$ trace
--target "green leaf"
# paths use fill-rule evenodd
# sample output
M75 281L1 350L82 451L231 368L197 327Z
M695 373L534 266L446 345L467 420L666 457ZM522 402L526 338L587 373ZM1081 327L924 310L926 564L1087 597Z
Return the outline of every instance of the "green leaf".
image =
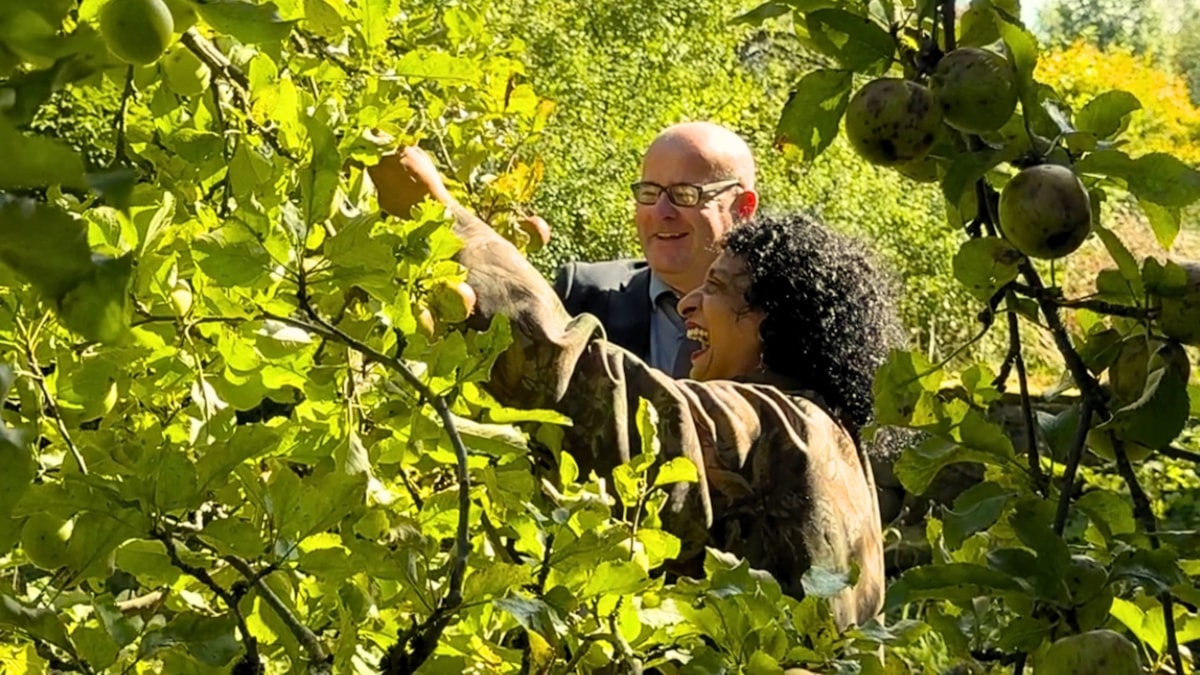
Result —
M1164 153L1152 153L1133 159L1124 153L1116 150L1103 150L1090 153L1076 164L1077 172L1119 178L1125 180L1131 192L1141 201L1149 201L1165 207L1184 208L1200 198L1200 172L1171 155Z
M1022 254L1005 241L995 237L985 237L965 241L953 258L952 265L955 278L969 290L973 296L986 302L1001 288L1016 279Z
M947 545L954 549L959 548L967 537L994 524L1010 499L1016 493L997 484L989 481L971 487L956 498L952 510L943 506L944 533Z
M785 671L778 661L769 654L762 651L756 651L751 654L744 671L748 675L782 675Z
M608 594L625 595L639 592L647 587L650 581L641 565L632 561L619 560L615 561L604 561L599 564L589 578L581 594L582 598Z
M1098 428L1111 430L1122 440L1141 444L1153 449L1164 447L1169 444L1183 431L1189 416L1189 400L1186 381L1173 367L1153 370L1148 376L1143 394L1138 400L1115 411L1112 418Z
M125 542L117 549L115 561L118 568L138 578L139 582L148 587L165 586L172 584L178 579L181 573L172 563L162 542L157 540L134 539Z
M1022 543L1034 551L1037 556L1038 581L1045 597L1052 598L1060 597L1065 590L1061 583L1069 570L1071 558L1070 553L1062 537L1054 532L1053 525L1055 514L1055 503L1043 500L1030 498L1018 504L1008 522Z
M221 286L232 287L249 285L265 276L270 262L270 257L266 250L245 228L234 225L227 225L217 230L201 235L194 240L193 249L196 263L202 271Z
M1139 205L1147 217L1151 228L1160 246L1166 250L1172 247L1180 231L1181 225L1181 212L1179 208L1171 208L1162 206L1148 200L1139 200Z
M1016 82L1025 117L1032 117L1040 108L1034 81L1034 74L1038 60L1038 51L1037 40L1029 31L1009 17L1001 16L997 24L1001 38L1007 48L1009 58L1017 75Z
M733 18L730 22L733 24L748 24L756 26L761 26L765 21L791 13L794 10L787 3L770 1L762 4L755 8Z
M358 4L360 28L368 49L374 49L384 45L390 33L391 20L399 11L398 2L394 0L362 0Z
M313 116L305 116L303 121L312 142L313 150L311 161L300 172L300 182L303 198L305 221L309 227L322 222L331 217L338 188L341 162L337 147L337 142L332 132L326 124ZM307 239L307 229L299 240Z
M241 0L207 0L194 5L204 20L219 32L229 35L246 44L253 44L279 42L285 40L291 32L295 22L282 20L274 2L258 4Z
M443 80L468 84L477 84L483 75L477 66L468 59L456 57L444 52L421 48L406 53L393 67L397 76L419 79Z
M119 654L120 648L112 637L102 628L92 625L80 625L72 632L71 639L75 645L81 658L90 664L93 668L106 669L115 662Z
M1155 606L1147 612L1143 610L1134 603L1122 598L1115 598L1109 611L1111 615L1127 627L1136 638L1158 653L1162 652L1166 642L1166 636L1161 619L1162 611L1161 606ZM1159 621L1155 621L1151 619L1152 614L1158 614Z
M944 565L930 565L909 569L888 588L884 611L891 611L911 602L922 599L942 599L956 601L966 601L984 595L992 595L997 591L1021 591L1020 585L1008 575L979 565L968 563L953 563Z
M233 616L209 617L190 612L185 612L178 615L162 629L150 632L143 638L140 654L144 657L176 644L185 646L190 654L203 663L213 667L220 667L226 665L242 650L242 646L235 633L237 624Z
M699 480L698 471L694 463L686 457L677 457L670 460L659 467L657 475L654 479L652 487L657 487L681 482L694 483Z
M894 350L889 353L888 361L876 371L873 387L878 422L882 424L908 425L923 393L936 390L940 386L941 378L940 371L933 371L930 362L920 353L900 350Z
M801 581L806 596L811 596L823 598L831 598L852 585L851 577L848 573L832 571L813 564L802 576Z
M529 582L531 574L530 567L499 562L492 562L485 567L472 571L464 582L463 593L464 602L471 603L483 600L496 595L502 595L512 588L519 587Z
M962 462L996 463L995 457L988 453L970 450L960 445L934 437L926 440L916 447L906 449L896 463L894 469L896 477L906 489L914 494L923 494L941 470L947 465Z
M509 614L523 627L540 635L548 640L552 645L558 642L560 629L564 628L554 609L542 600L513 595L494 600L493 605L497 608Z
M235 555L252 559L262 555L266 545L258 528L242 518L231 517L214 519L207 524L198 536L213 546L223 555Z
M980 151L959 154L954 157L950 164L942 181L942 192L949 204L959 204L964 192L991 170L1003 162L1008 160L1011 153L1006 151Z
M798 147L801 151L804 161L812 161L824 151L836 139L840 123L849 99L853 73L846 70L816 70L805 75L791 94L781 114L776 131L776 144Z
M1136 523L1132 507L1128 500L1116 493L1101 489L1097 489L1086 493L1075 502L1075 506L1086 514L1106 538L1110 540L1115 536L1133 534L1136 530Z
M1107 139L1119 134L1127 126L1130 114L1142 108L1140 101L1131 93L1119 90L1110 90L1097 95L1084 106L1075 117L1075 125L1078 130L1090 132L1102 139Z
M1141 296L1144 292L1140 270L1136 260L1123 243L1114 233L1104 227L1096 226L1095 231L1116 263L1121 274L1130 285L1135 295Z
M613 485L623 505L627 508L632 508L637 503L640 493L640 480L629 463L625 463L613 468Z
M1003 459L1014 457L1014 450L1011 440L1000 426L987 420L978 410L971 409L965 415L959 429L959 436L963 445L970 449L985 452Z
M277 448L279 441L278 433L264 426L255 425L251 426L239 426L230 438L221 444L207 447L196 463L196 474L202 490L221 485L239 465L247 461L260 458Z
M341 37L346 22L342 13L346 7L338 0L305 0L304 4L305 10L305 22L307 27L319 35L336 42Z
M882 73L890 63L896 48L895 41L887 31L868 17L838 9L827 9L809 12L804 16L811 42L824 53L839 60L843 67L851 71Z
M999 40L998 20L995 12L989 3L982 3L972 2L970 6L961 14L958 41L958 47L983 47L990 45Z
M60 298L93 270L91 251L88 246L84 223L57 207L24 199L6 200L0 195L0 259L52 300Z
M1110 575L1111 580L1129 580L1146 589L1148 594L1155 595L1169 590L1173 587L1184 582L1185 578L1179 568L1177 554L1169 549L1135 549L1123 551L1114 558Z
M1034 618L1028 617L1017 617L1007 624L997 643L998 647L1006 651L1033 653L1043 642L1052 629L1051 621L1043 617Z
M5 161L0 162L0 190L43 187L55 185L84 190L88 188L82 157L67 145L49 138L22 134L15 129L4 116L0 116L0 147L5 148Z
M1073 406L1055 415L1052 415L1041 410L1035 412L1037 424L1042 431L1042 435L1051 451L1052 457L1059 461L1064 461L1068 454L1079 423L1081 412L1078 406Z
M20 433L6 428L0 419L0 466L5 467L0 473L0 518L7 517L12 508L27 491L37 475L37 466L29 446L24 441ZM4 383L0 381L0 391L5 388ZM0 394L0 402L5 397Z
M88 274L62 296L57 305L59 320L67 328L89 340L109 344L120 342L129 331L128 285L133 271L133 258L131 253L118 258L98 258Z
M27 607L16 599L4 593L0 593L0 624L25 633L70 651L74 648L57 611L43 607Z

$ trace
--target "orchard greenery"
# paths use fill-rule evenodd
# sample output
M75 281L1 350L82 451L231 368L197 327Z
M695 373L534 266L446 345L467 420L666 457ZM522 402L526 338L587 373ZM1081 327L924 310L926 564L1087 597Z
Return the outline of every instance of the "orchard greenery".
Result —
M925 440L896 461L896 475L912 493L924 493L946 465L967 461L985 466L984 479L926 522L934 563L905 571L888 589L888 608L919 602L918 614L962 664L1076 673L1136 672L1166 664L1178 673L1191 668L1188 644L1200 636L1195 608L1195 538L1162 531L1134 465L1159 456L1200 458L1176 446L1200 409L1200 388L1190 386L1189 350L1200 342L1200 264L1159 255L1136 260L1100 217L1109 200L1130 199L1141 207L1162 249L1170 249L1181 229L1181 210L1200 199L1200 172L1167 152L1131 155L1121 137L1143 105L1131 92L1106 90L1076 106L1034 76L1040 53L1013 0L976 0L959 15L953 2L884 2L766 3L741 18L745 21L785 20L803 43L833 62L801 79L778 124L781 140L811 159L828 148L842 127L863 158L940 187L960 246L953 260L954 276L976 297L981 336L991 329L1006 330L1011 344L1004 360L951 373L918 352L896 352L878 373L875 390L878 421L924 431ZM1048 331L1061 355L1062 383L1048 393L1074 402L1056 415L1033 409L1022 351L1029 334ZM1055 262L1069 257L1091 235L1102 241L1112 260L1085 297L1067 297L1056 284ZM986 413L1015 379L1025 420L1018 445ZM1017 94L1007 117L994 114L1009 87ZM1115 486L1099 476L1119 476Z
M767 3L742 19L784 21L829 67L806 73L781 115L778 132L793 156L809 161L831 148L852 93L885 74L924 86L952 42L995 51L1010 67L1021 104L996 130L969 136L943 126L917 177L938 182L950 218L945 237L961 245L952 267L987 327L1006 324L1013 341L1009 358L951 375L914 352L897 352L877 376L878 421L923 430L925 441L901 455L895 469L909 490L920 494L950 462L981 462L987 477L926 524L935 560L901 574L888 591L888 621L838 633L822 599L855 580L811 572L803 601L782 595L776 582L721 551L708 551L704 578L665 583L658 570L679 545L657 519L668 484L697 476L687 464L669 463L648 480L656 454L651 407L639 409L643 451L606 481L580 473L559 442L568 420L550 411L505 409L480 386L513 336L503 319L480 333L458 324L469 305L447 215L429 203L402 219L382 216L366 169L398 145L420 143L439 158L457 195L521 248L538 246L522 223L546 169L533 152L555 110L527 81L525 44L493 32L482 5L408 0L208 0L8 0L0 12L0 398L4 402L0 431L0 662L13 673L566 672L777 673L796 667L823 673L926 673L944 666L1005 668L1089 656L1054 640L1085 632L1092 645L1134 640L1143 666L1191 659L1184 645L1200 636L1194 535L1159 531L1133 467L1169 451L1200 400L1184 369L1196 289L1185 268L1164 259L1139 263L1097 222L1106 197L1131 194L1165 246L1179 234L1180 210L1200 197L1200 177L1168 153L1128 156L1118 141L1140 103L1128 92L1104 92L1075 111L1033 77L1038 49L1009 2L978 0L956 25L931 1ZM1016 171L1045 161L1074 170L1088 192L1093 228L1115 259L1090 299L1057 294L1047 262L1031 262L998 234L997 195ZM1040 326L1054 334L1067 366L1062 391L1078 388L1080 402L1056 417L1028 407L1025 455L986 413L1014 372L1023 383L1022 339Z

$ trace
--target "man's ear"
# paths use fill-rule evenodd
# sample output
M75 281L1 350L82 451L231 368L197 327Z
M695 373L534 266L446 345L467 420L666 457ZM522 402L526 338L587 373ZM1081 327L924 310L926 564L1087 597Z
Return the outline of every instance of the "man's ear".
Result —
M740 221L748 221L752 218L756 211L758 206L758 200L757 193L752 190L747 190L739 194L735 201L734 208L734 212Z

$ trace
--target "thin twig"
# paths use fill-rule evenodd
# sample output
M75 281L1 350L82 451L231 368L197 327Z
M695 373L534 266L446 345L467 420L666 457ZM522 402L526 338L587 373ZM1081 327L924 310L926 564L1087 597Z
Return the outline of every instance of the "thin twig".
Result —
M45 412L55 420L57 428L75 462L80 473L85 476L89 473L86 461L77 446L74 442L65 422L62 418L54 398L46 383L46 377L37 360L33 344L25 344L25 350L27 359L45 403Z
M1200 454L1192 452L1171 446L1166 446L1158 451L1165 456L1175 459L1200 463Z
M152 591L143 595L123 601L117 602L115 607L124 614L137 613L147 610L153 610L164 602L169 591L159 589Z
M229 555L222 558L227 562L253 585L264 602L271 607L305 649L314 664L330 664L332 657L325 650L320 640L283 602L265 582L264 575L256 572L250 564L236 556Z
M1018 378L1023 422L1026 428L1027 451L1031 476L1035 486L1035 490L1041 493L1044 498L1049 496L1049 489L1041 469L1036 433L1028 386L1026 369L1021 348L1021 341L1018 318L1015 312L1009 312L1008 317L1010 340L1010 348Z
M134 65L129 65L126 71L124 87L117 112L114 117L113 126L116 132L115 153L112 166L116 167L122 164L128 159L126 139L126 118L129 102L134 92Z
M215 75L229 83L232 91L246 114L246 125L253 131L257 133L280 155L294 162L300 161L293 153L282 146L275 129L269 129L259 124L251 117L250 92L251 87L248 77L239 69L218 49L195 29L191 28L181 36L180 42L205 63Z
M173 536L169 533L156 533L156 537L164 544L169 558L174 566L196 579L210 590L223 601L233 615L238 625L246 651L246 661L253 663L261 663L258 651L257 640L250 632L239 606L240 595L225 589L218 584L205 569L191 565L180 558L177 549Z
M1075 478L1083 453L1093 413L1093 404L1091 399L1085 397L1082 401L1080 419L1070 446L1054 523L1054 532L1059 535L1063 533L1069 512L1070 503L1074 492Z
M214 117L221 139L222 154L226 165L226 173L220 184L222 192L222 196L218 212L219 216L223 219L229 215L229 203L232 184L230 166L232 162L232 154L229 147L228 128L225 120L220 83L213 83L211 87L214 111Z
M1059 306L1044 292L1045 288L1038 273L1030 261L1026 259L1019 264L1019 270L1030 288L1034 290L1033 297L1038 304L1057 347L1063 357L1067 367L1084 398L1091 398L1096 412L1107 418L1105 394L1072 344L1068 333L1058 312Z
M1021 294L1039 300L1045 300L1061 308L1078 309L1086 309L1097 313L1128 318L1145 319L1152 315L1154 310L1091 299L1067 299L1054 290L1042 288L1035 288L1029 285L1013 283L1010 288Z

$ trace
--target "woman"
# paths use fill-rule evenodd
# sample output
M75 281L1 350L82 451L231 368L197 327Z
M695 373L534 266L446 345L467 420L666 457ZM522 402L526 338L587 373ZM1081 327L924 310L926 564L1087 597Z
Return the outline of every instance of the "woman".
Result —
M681 539L682 551L669 570L694 576L700 575L705 545L746 557L753 567L770 571L787 593L801 596L801 576L814 565L858 580L830 601L839 627L865 623L881 611L884 587L879 509L870 462L856 441L856 429L870 419L870 373L895 334L884 296L861 281L873 279L869 258L849 243L806 219L763 221L734 230L703 285L679 303L690 332L703 346L693 358L692 379L676 381L607 341L594 316L569 317L551 287L513 246L455 202L426 153L412 147L384 160L390 174L404 177L380 186L393 213L429 195L450 207L456 215L455 231L465 242L459 258L479 299L472 324L482 328L497 314L510 317L515 343L496 363L488 389L505 405L556 409L575 420L563 442L585 474L592 469L603 475L630 458L638 399L646 398L657 411L662 460L685 456L698 467L699 482L675 484L661 516L665 527ZM824 401L796 385L797 381L824 392Z

